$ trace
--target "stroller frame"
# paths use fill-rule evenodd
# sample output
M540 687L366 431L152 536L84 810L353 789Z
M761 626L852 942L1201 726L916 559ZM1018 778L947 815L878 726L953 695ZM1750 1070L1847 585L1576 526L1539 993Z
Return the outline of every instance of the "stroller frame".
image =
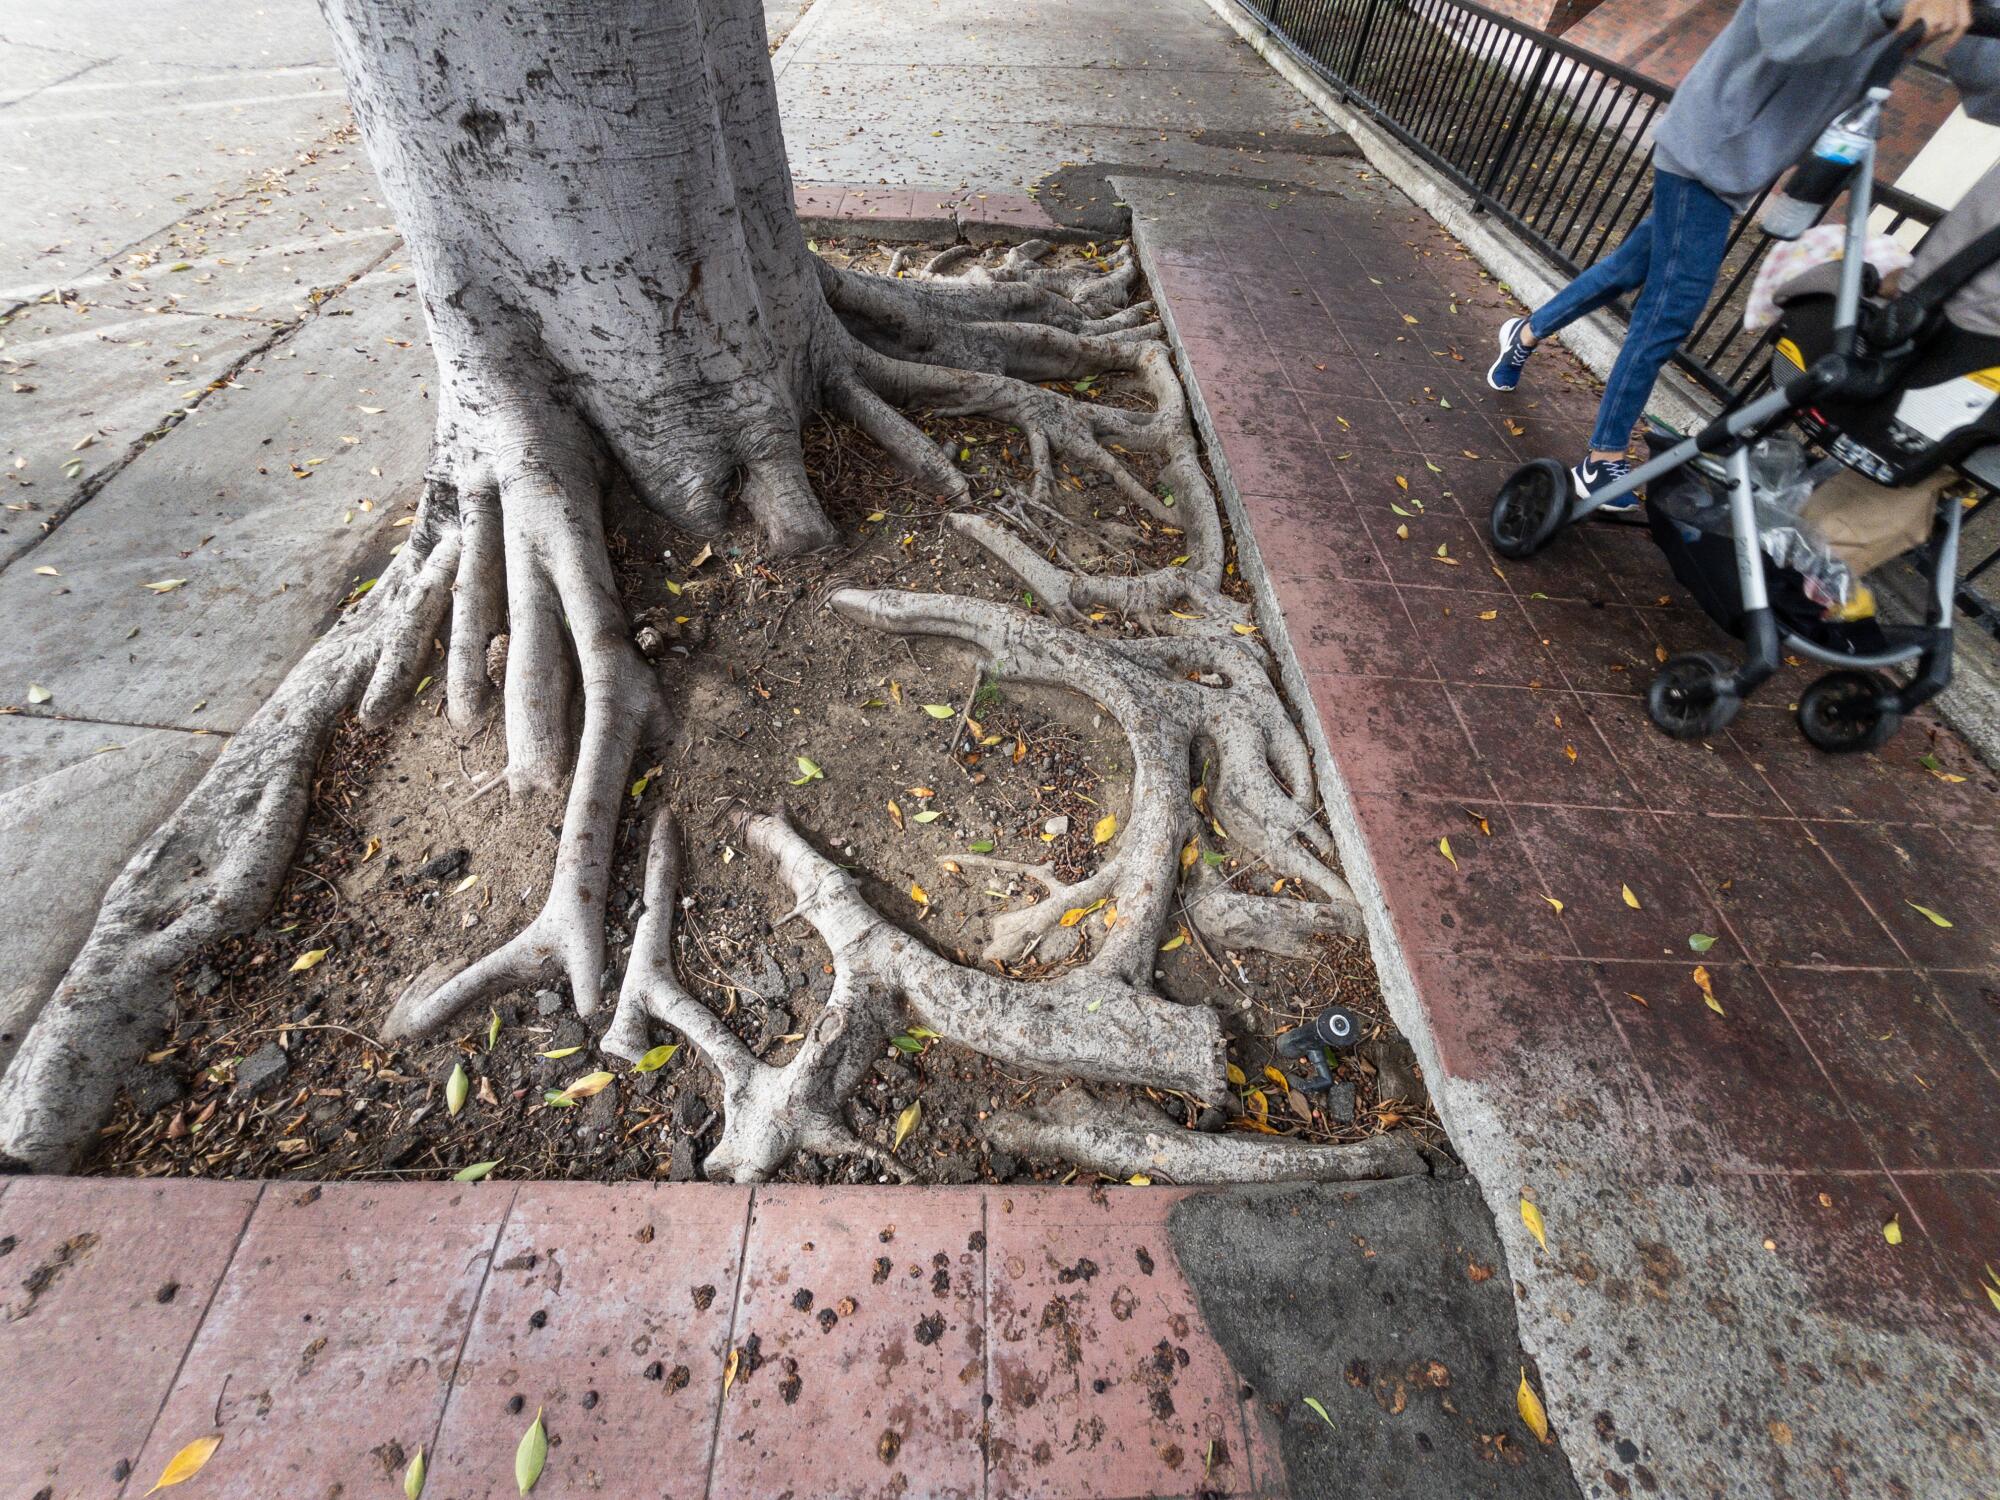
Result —
M1944 689L1951 676L1953 611L1962 507L1953 498L1941 503L1931 536L1933 590L1922 625L1885 627L1889 648L1863 654L1834 650L1781 626L1773 609L1758 528L1750 448L1803 411L1829 399L1871 393L1880 376L1855 357L1881 108L1890 93L1887 78L1872 79L1865 95L1865 144L1849 174L1844 248L1834 312L1834 350L1756 399L1732 401L1715 419L1586 499L1573 496L1567 469L1554 459L1535 460L1512 473L1496 496L1489 525L1490 541L1502 556L1519 559L1538 553L1563 528L1699 459L1720 460L1726 484L1742 616L1737 630L1747 647L1744 660L1735 666L1708 652L1672 656L1656 675L1648 691L1648 712L1660 729L1679 739L1716 733L1734 718L1744 698L1776 673L1786 649L1838 669L1807 687L1797 708L1805 737L1824 751L1876 749L1894 733L1903 716ZM1871 670L1914 662L1912 680L1901 686Z

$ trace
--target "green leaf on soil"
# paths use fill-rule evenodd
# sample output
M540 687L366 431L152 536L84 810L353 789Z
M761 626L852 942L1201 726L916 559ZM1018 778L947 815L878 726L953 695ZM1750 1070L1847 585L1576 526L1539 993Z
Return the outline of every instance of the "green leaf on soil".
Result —
M968 847L972 852L981 853L987 853L993 851L996 846L992 840L983 839L972 842Z
M920 824L926 824L936 820L942 816L942 812L935 810L928 810L911 815L911 821Z
M536 1418L519 1443L515 1458L515 1475L520 1495L526 1496L535 1486L543 1470L548 1450L548 1445L541 1412L539 1408Z
M1320 1401L1310 1395L1302 1398L1305 1404L1330 1428L1335 1427L1328 1413Z
M824 777L824 772L816 763L806 756L796 756L796 763L801 773L800 777L790 780L791 785L800 786Z
M474 1183L486 1179L498 1164L497 1159L471 1164L455 1174L452 1181L462 1183Z
M1715 936L1701 933L1691 934L1688 940L1689 948L1698 953L1706 953L1713 947L1717 940Z
M550 1050L539 1053L542 1058L549 1060L560 1060L581 1051L583 1047L579 1045Z
M1203 862L1211 867L1219 866L1224 863L1227 856L1219 852L1213 851L1203 851L1202 856Z
M948 705L938 704L926 704L921 706L924 712L932 718L942 720L954 718L957 711Z
M634 1065L634 1071L641 1074L656 1071L672 1058L678 1050L678 1044L662 1044L648 1050Z
M496 1044L501 1031L501 1022L496 1010L490 1010L486 1042L486 1050L490 1052Z
M469 1080L461 1063L455 1063L446 1085L446 1100L449 1115L456 1116L464 1106L470 1093Z
M909 1054L921 1053L924 1049L922 1041L911 1035L905 1034L900 1034L891 1038L891 1044L900 1051Z

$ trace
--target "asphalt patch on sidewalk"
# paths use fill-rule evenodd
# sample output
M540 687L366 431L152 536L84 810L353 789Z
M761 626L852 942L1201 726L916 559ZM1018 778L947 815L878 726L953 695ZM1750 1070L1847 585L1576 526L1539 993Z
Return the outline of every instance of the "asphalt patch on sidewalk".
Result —
M1040 179L1033 189L1041 206L1063 227L1106 238L1129 234L1131 215L1113 179L1150 178L1182 183L1267 191L1287 200L1295 196L1336 195L1333 183L1301 179L1299 175L1248 175L1240 171L1221 172L1170 167L1158 163L1093 162L1068 164ZM1203 133L1199 143L1215 159L1228 162L1236 151L1266 151L1303 169L1308 159L1361 157L1358 146L1344 132L1321 135L1212 131ZM1279 162L1258 161L1260 165L1279 166Z
M1190 1197L1174 1208L1169 1227L1181 1267L1195 1289L1204 1318L1281 1444L1291 1495L1301 1500L1369 1495L1374 1500L1536 1500L1580 1495L1561 1449L1536 1441L1517 1411L1516 1394L1524 1366L1537 1392L1541 1382L1520 1347L1509 1275L1487 1209L1471 1181L1424 1177L1374 1183L1231 1190Z

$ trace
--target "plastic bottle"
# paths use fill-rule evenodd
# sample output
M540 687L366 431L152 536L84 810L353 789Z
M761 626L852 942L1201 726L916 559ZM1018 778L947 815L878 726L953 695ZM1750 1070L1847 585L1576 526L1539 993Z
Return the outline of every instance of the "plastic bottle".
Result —
M1814 224L1844 186L1856 165L1864 158L1871 140L1878 106L1871 100L1855 105L1835 118L1815 141L1810 158L1796 168L1783 189L1767 201L1760 217L1760 228L1773 239L1795 240Z

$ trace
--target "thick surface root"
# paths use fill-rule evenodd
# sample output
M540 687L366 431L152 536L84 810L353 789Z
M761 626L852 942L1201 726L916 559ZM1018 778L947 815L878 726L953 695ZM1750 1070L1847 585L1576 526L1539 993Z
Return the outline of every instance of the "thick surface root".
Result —
M1180 564L1124 576L1087 573L990 516L959 513L950 523L1023 580L1047 617L972 598L841 589L832 607L875 628L962 640L999 676L1084 693L1118 721L1133 752L1132 808L1114 849L1079 883L1016 865L1046 896L993 922L990 971L955 964L869 907L854 879L819 853L780 813L742 818L740 832L831 949L836 982L793 1058L766 1064L676 978L673 949L680 838L666 817L653 828L642 916L604 1049L635 1060L662 1026L694 1046L722 1078L726 1122L707 1174L746 1182L767 1179L798 1151L865 1158L890 1177L908 1169L849 1125L844 1104L890 1036L914 1023L1016 1069L1217 1099L1225 1088L1223 1026L1213 1010L1170 1002L1151 988L1156 950L1171 923L1185 920L1222 945L1304 954L1319 937L1359 930L1313 796L1311 766L1243 604L1225 594L1226 540L1177 377L1127 251L1094 266L1049 266L1033 244L995 256L954 250L894 278L819 267L824 305L803 392L774 388L763 415L818 401L852 421L942 495L970 504L968 480L903 409L995 418L1024 434L1032 478L1004 509L1052 517L1064 467L1104 483L1121 504L1184 535ZM514 796L566 796L554 868L543 908L521 931L466 968L419 974L392 1005L387 1037L429 1035L506 993L566 980L579 1013L590 1016L607 990L605 922L619 818L636 751L665 720L659 682L633 647L611 572L601 512L607 455L619 455L643 500L695 531L713 531L733 496L760 521L773 556L826 546L837 537L809 486L799 445L776 418L661 454L563 404L560 362L530 337L482 339L471 319L437 325L443 374L433 472L407 545L372 591L313 649L119 878L85 947L0 1085L0 1165L67 1167L108 1112L122 1074L160 1031L176 969L205 945L254 926L282 885L309 804L314 765L343 712L378 725L405 706L445 645L445 699L454 726L477 726L494 704L488 662L502 659L506 781ZM1113 1173L1210 1182L1378 1175L1404 1165L1393 1148L1316 1148L1177 1132L1160 1120L1116 1116L1075 1090L1057 1115L995 1122L995 1139ZM1094 951L1035 981L1006 971L1039 955L1066 911L1103 903ZM1137 375L1153 409L1131 411L1032 384L1117 372ZM1228 878L1188 857L1212 836L1237 857ZM1120 457L1146 458L1158 481L1142 484Z
M1070 1089L1034 1113L1000 1113L987 1122L986 1135L998 1147L1026 1156L1066 1160L1106 1176L1182 1184L1268 1183L1290 1181L1359 1181L1426 1173L1426 1162L1405 1136L1385 1135L1348 1145L1308 1145L1237 1134L1208 1134L1182 1129L1155 1110L1136 1104L1118 1107L1096 1099L1081 1089Z
M1310 904L1316 910L1280 924L1293 946L1300 922L1325 930L1358 930L1358 909L1348 886L1319 857L1309 753L1276 692L1260 649L1241 639L1126 640L1084 635L1014 608L971 598L848 589L831 596L832 608L879 628L950 637L976 648L992 676L1079 692L1100 704L1124 728L1133 757L1131 813L1109 858L1081 883L1061 884L1035 866L1006 866L1044 886L1048 899L996 918L988 957L1010 963L1033 957L1042 941L1061 930L1064 913L1115 899L1117 919L1093 961L1136 982L1150 974L1154 954L1176 905L1178 873L1201 827L1199 806L1188 790L1197 752L1212 766L1213 787L1202 790L1213 815L1210 831L1222 830L1266 889L1280 881L1298 882L1319 892L1318 904L1241 894L1216 912L1219 924L1267 908ZM1191 900L1216 905L1215 886Z
M229 743L188 797L133 856L110 889L82 949L0 1080L0 1169L66 1170L109 1111L121 1078L158 1036L169 1008L174 970L208 943L249 930L262 918L285 878L309 805L318 759L343 714L360 702L378 715L413 687L433 630L451 601L453 580L465 573L469 533L459 495L450 485L429 486L407 543L368 594L335 624Z

